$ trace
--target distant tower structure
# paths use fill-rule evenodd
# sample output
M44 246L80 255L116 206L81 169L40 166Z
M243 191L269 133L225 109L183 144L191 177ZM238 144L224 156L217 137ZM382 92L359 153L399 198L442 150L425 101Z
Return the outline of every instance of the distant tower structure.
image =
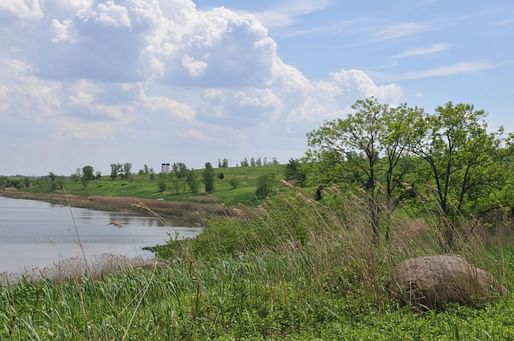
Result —
M161 166L161 173L167 174L170 173L170 163L162 163Z

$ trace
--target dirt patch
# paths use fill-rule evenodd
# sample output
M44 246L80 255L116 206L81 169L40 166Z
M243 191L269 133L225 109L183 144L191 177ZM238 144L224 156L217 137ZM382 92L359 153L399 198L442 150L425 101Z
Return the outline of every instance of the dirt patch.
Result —
M93 196L89 197L73 195L66 195L62 193L40 193L18 192L2 192L0 195L11 198L19 199L38 200L56 204L69 205L76 207L109 211L127 211L134 212L145 215L153 215L152 211L176 223L188 225L194 225L200 223L206 218L214 216L241 217L246 217L252 214L251 210L244 208L228 208L223 205L217 204L183 202L179 202L151 199L145 199L134 197L125 197Z

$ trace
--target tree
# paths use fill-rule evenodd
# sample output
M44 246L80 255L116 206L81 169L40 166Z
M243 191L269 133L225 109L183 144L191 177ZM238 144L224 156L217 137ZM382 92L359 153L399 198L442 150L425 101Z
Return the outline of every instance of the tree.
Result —
M327 122L320 128L308 134L308 144L312 148L309 152L309 156L313 157L319 161L323 161L324 157L330 156L332 162L336 158L340 162L344 161L347 165L351 176L366 192L372 230L375 243L378 243L380 235L379 224L380 207L378 202L377 179L379 156L383 151L383 146L380 142L383 121L382 117L387 110L387 106L379 103L374 97L363 100L359 100L351 107L355 110L355 114L350 114L344 119L339 119Z
M256 162L254 157L253 156L250 160L250 163L251 167L255 167L256 166Z
M229 166L229 162L227 158L224 158L222 161L222 168L228 168Z
M443 216L449 219L445 232L446 242L451 249L454 245L454 233L456 227L451 218L474 212L471 206L467 211L466 203L487 194L483 192L494 187L493 184L498 181L498 155L499 147L502 141L502 131L489 133L485 121L486 113L482 110L475 110L471 104L455 104L449 102L437 108L435 115L424 115L416 120L415 129L416 135L411 145L412 152L426 162L430 170L430 175L435 187L435 194L438 207Z
M94 170L93 166L91 166L87 165L82 168L82 177L88 180L93 180L94 178Z
M192 169L187 171L187 175L186 180L189 188L193 194L194 194L198 193L199 189L199 182L197 174L194 169Z
M259 199L263 199L267 197L273 190L274 180L275 182L274 175L272 174L264 174L259 177L257 182L257 186L255 194Z
M202 174L205 187L205 192L210 193L214 192L215 186L215 173L211 163L209 162L208 162L205 164L205 168Z
M125 178L129 178L131 174L131 172L132 164L129 162L127 162L123 164L123 177Z
M110 176L112 180L115 180L122 172L123 166L119 163L114 163L110 165L111 169L111 172Z
M289 181L293 181L294 183L299 185L303 185L306 179L306 173L301 168L300 162L299 161L292 158L291 158L286 166L285 171L285 179Z
M148 175L149 173L149 168L147 164L144 164L144 166L143 170L145 175Z
M95 174L95 178L97 179L101 179L102 173L100 171L96 171Z
M162 175L161 177L160 175L158 185L158 190L161 195L162 195L165 190L166 192L167 187L165 179Z

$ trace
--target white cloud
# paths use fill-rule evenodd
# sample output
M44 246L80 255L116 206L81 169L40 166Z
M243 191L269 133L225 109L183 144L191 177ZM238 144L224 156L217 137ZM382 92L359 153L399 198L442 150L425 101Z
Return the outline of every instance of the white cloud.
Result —
M209 65L205 62L200 60L196 60L192 57L186 54L182 59L182 64L184 67L188 72L190 76L194 77L203 75L208 66Z
M338 86L340 87L344 94L352 94L353 92L355 98L368 97L373 96L382 101L391 103L399 100L402 95L401 87L395 84L378 85L363 71L350 69L352 70L343 70L333 73L332 76Z
M110 123L94 122L86 122L73 119L61 118L57 122L53 135L54 137L75 138L85 140L98 140L96 139L107 140L113 138L113 128Z
M473 62L460 62L452 65L446 66L437 67L425 70L412 72L402 73L391 75L386 76L386 78L396 80L411 80L436 77L441 77L465 73L469 73L498 68L505 65L512 64L510 63L493 63L485 61L475 61Z
M105 3L101 3L97 4L96 8L90 11L89 15L84 19L89 20L109 26L117 27L131 27L131 21L129 17L129 12L127 7L118 5L112 1L108 1Z
M266 27L275 28L282 28L294 24L296 18L316 12L320 11L328 7L332 4L332 0L298 0L294 1L289 1L283 2L271 9L255 13L257 17Z
M43 17L43 13L40 5L38 0L0 0L0 13L4 11L13 15L21 19L35 19Z
M417 48L408 50L401 53L393 57L397 59L418 56L422 56L434 54L445 51L449 48L449 44L439 43L435 43L427 47Z
M69 42L67 43L73 42L70 31L71 21L72 20L63 20L62 22L56 19L52 19L51 27L54 33L54 37L51 41L55 43L64 42Z
M9 107L8 99L9 97L9 89L4 85L0 84L0 112L2 111L6 111Z
M177 131L177 135L180 137L185 138L196 140L203 141L207 140L207 135L203 132L197 129L187 129L189 130L181 131Z
M152 97L147 96L143 93L140 98L140 102L145 109L152 111L164 111L174 117L189 121L193 120L195 118L196 114L192 108L187 104L178 102L167 97L162 96L158 96Z
M379 30L373 34L373 41L382 41L393 40L407 37L419 34L428 31L432 28L427 23L413 22L404 22L406 23L401 23L387 26Z
M251 14L234 12L224 8L198 10L191 0L157 1L147 0L67 1L45 2L45 12L51 8L53 13L34 25L18 25L20 36L27 37L25 42L8 47L3 53L14 56L0 61L0 109L15 117L21 117L27 126L45 136L54 138L56 145L61 138L67 141L107 139L162 136L165 142L179 136L198 141L216 141L229 148L235 144L243 143L250 148L257 148L257 144L268 142L254 140L257 131L268 137L275 133L283 145L293 124L308 129L326 119L345 114L349 105L359 98L373 95L385 101L394 102L401 96L401 89L395 84L378 85L362 70L341 70L322 80L309 79L298 69L283 62L277 51L277 44L268 34L268 30ZM313 1L298 3L298 11L288 13L295 16L316 8ZM0 39L7 37L9 30L0 30Z

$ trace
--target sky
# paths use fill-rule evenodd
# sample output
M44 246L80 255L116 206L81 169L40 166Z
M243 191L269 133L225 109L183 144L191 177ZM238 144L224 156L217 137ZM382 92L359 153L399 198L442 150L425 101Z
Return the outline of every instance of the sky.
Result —
M161 162L185 162L189 167L200 168L207 161L217 164L218 158L228 158L232 166L245 157L276 157L283 162L303 155L307 147L306 133L320 126L324 121L346 117L354 100L371 96L391 105L403 103L422 107L429 112L448 101L471 103L489 113L488 121L492 130L503 126L508 133L514 130L514 2L510 0L483 1L405 0L388 1L284 0L266 1L174 0L0 0L0 174L44 175L48 173L69 174L79 167L90 164L106 174L111 163L132 162L134 171L146 164L159 170Z

